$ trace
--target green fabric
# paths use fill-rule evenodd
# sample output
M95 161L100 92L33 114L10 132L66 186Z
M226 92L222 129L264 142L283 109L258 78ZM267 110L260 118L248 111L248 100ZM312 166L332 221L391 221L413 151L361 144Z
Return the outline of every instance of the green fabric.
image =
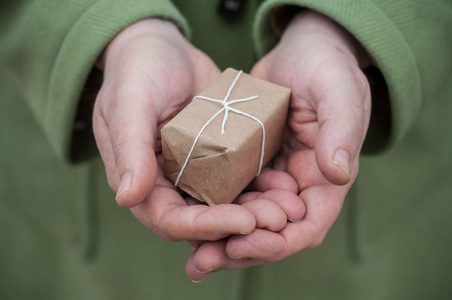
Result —
M243 19L227 22L216 15L217 1L119 0L80 1L58 0L24 1L10 1L0 6L0 271L0 299L358 299L449 299L452 294L451 220L449 213L452 209L452 141L449 128L452 109L452 4L448 1L336 1L332 0L248 1ZM258 55L264 55L278 40L269 21L276 8L287 5L311 8L324 13L344 26L364 45L383 74L389 89L392 108L393 127L391 147L379 155L361 157L359 178L347 199L341 215L321 247L295 256L282 262L267 264L246 270L214 274L199 284L193 284L184 274L185 261L190 250L189 245L162 241L138 222L128 210L118 207L107 184L102 163L99 157L73 164L69 160L72 125L83 86L96 58L108 42L120 29L141 18L156 16L172 19L198 47L207 53L223 68L230 66L249 70Z
M447 42L452 34L452 8L448 0L435 1L427 4L425 0L409 1L369 0L350 2L346 2L331 0L271 0L265 2L260 9L254 32L258 50L261 55L270 49L276 42L278 37L271 33L271 27L269 13L278 7L288 5L296 5L318 11L330 17L343 26L357 38L366 49L379 69L383 73L389 88L393 112L393 127L392 140L399 140L411 126L419 111L422 99L431 99L450 73L452 62L450 55L452 51L452 44Z
M24 97L32 109L39 123L44 129L53 146L60 155L68 156L72 128L77 104L87 77L96 59L112 37L123 28L136 21L150 16L154 16L171 19L188 34L187 24L172 4L165 0L134 0L133 4L117 0L93 0L73 1L69 0L57 1L46 0L42 1L18 1L9 5L14 7L7 9L3 9L0 15L2 44L0 51L1 62L10 70L21 90Z
M229 21L221 17L216 13L219 1L192 0L188 1L184 0L172 0L180 10L184 12L184 16L191 26L192 32L191 42L200 48L213 59L221 70L230 67L243 70L247 73L254 64L257 58L253 43L251 36L254 17L259 1L247 1L245 8L244 16L234 21Z
M448 214L452 208L452 141L449 130L449 123L452 106L452 40L452 6L450 1L363 1L347 2L330 0L300 0L288 1L271 0L261 6L254 29L254 36L261 56L277 42L278 36L272 29L270 17L275 10L285 5L294 5L319 11L338 22L354 35L366 49L384 76L389 90L393 121L390 150L377 156L363 156L360 163L360 173L353 191L347 200L342 216L347 218L350 253L352 260L332 261L322 269L324 259L330 259L331 251L325 244L313 259L314 264L291 274L308 286L301 294L308 299L449 299L452 293L449 282L452 260L448 254L452 249L452 239L449 231L452 223ZM282 293L285 282L280 281L271 287L273 293ZM263 276L270 276L274 271L271 266L266 266L258 272ZM267 299L270 288L262 288L261 299ZM295 263L283 262L288 268Z

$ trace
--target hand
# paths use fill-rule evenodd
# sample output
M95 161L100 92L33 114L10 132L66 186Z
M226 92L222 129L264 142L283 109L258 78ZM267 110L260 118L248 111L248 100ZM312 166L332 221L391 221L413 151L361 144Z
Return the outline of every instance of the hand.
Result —
M301 209L300 202L306 204L306 213L300 222L289 222L279 230L273 230L260 226L248 236L234 236L224 241L203 243L190 257L186 268L188 276L196 281L203 280L212 270L241 269L264 262L278 261L305 250L318 247L323 241L340 212L346 195L358 173L359 155L368 127L370 116L370 91L368 83L360 68L360 63L366 63L365 57L360 57L359 48L355 40L341 27L327 18L314 12L305 12L295 17L286 30L278 45L256 65L252 71L252 75L292 88L292 96L288 121L288 126L282 152L273 162L273 170L256 179L255 186L259 187L260 192L242 195L237 201L243 205L252 199L266 198L281 206L281 198L290 199L290 206ZM289 176L298 188L283 191L275 189L279 186L275 182L290 181ZM261 219L272 212L253 211L257 220ZM286 214L294 210L285 206ZM298 197L298 202L294 200L294 196Z
M109 185L117 193L116 200L120 206L130 207L134 215L144 224L166 240L215 240L223 238L233 233L238 234L250 233L255 227L255 218L248 210L238 205L221 205L210 209L204 205L192 205L194 200L184 199L161 173L161 154L160 131L164 124L178 112L219 73L218 68L206 55L190 45L172 23L158 19L147 19L133 24L117 35L106 49L96 65L104 70L104 82L96 100L93 117L94 132L99 151L104 162Z

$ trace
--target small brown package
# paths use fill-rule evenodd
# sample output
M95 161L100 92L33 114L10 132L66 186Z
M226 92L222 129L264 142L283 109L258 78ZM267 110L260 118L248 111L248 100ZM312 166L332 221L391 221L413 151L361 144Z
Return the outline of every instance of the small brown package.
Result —
M167 124L162 128L162 148L164 159L164 174L180 188L195 198L212 206L217 204L231 203L260 171L261 167L270 161L280 148L287 115L291 90L253 77L233 69L227 69L219 77ZM220 103L226 98L228 104ZM229 115L224 123L224 114ZM222 126L225 127L222 135ZM242 101L233 102L238 99Z

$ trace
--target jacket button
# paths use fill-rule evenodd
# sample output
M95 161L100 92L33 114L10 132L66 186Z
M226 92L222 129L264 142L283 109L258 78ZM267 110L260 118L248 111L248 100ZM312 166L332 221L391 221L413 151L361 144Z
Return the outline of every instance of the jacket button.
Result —
M228 21L232 21L237 19L238 18L243 14L246 0L221 0L218 6L217 13L224 19Z

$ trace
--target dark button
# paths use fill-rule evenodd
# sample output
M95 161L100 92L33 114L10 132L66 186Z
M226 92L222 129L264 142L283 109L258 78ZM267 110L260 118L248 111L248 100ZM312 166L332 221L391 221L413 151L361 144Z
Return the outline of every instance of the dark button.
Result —
M246 2L245 0L221 0L218 6L217 12L222 18L226 20L231 21L238 19L243 14Z

